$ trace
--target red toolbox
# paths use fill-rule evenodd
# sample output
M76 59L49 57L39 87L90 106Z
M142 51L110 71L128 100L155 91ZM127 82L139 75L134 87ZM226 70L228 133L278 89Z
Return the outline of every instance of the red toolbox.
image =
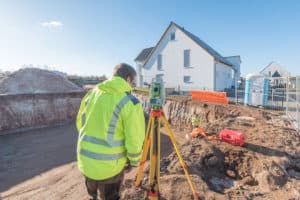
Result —
M228 143L238 146L243 146L245 143L245 138L244 134L236 131L225 129L226 130L222 130L219 135L219 139L220 139Z

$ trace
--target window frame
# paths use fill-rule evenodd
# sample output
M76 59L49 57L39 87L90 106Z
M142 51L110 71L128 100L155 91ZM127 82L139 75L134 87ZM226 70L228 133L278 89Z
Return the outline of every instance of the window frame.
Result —
M171 32L170 37L170 41L175 41L176 39L176 33L175 32Z
M183 78L183 82L186 83L192 83L191 78L191 76L189 75L184 75ZM185 79L187 76L189 80L186 81Z
M159 80L157 79L161 79L162 82L163 80L164 74L156 74L155 77L156 81L161 81Z
M184 49L183 60L184 69L185 68L191 68L191 60L190 62L191 59L191 55L190 57L191 53L191 50L189 49ZM186 62L187 57L188 59ZM185 53L188 52L188 54Z
M157 57L157 70L162 71L163 69L162 56L162 54L158 54Z

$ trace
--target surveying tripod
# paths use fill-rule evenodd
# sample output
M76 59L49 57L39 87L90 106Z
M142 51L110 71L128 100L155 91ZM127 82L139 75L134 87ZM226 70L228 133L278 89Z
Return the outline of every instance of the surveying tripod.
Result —
M167 130L168 135L173 145L177 155L180 163L184 171L186 177L193 193L194 199L198 199L198 195L192 182L188 171L187 166L183 160L178 148L175 137L165 116L162 108L156 109L151 108L151 110L147 128L145 141L143 146L142 155L135 184L137 186L141 185L142 178L144 165L146 161L150 145L150 161L149 184L149 188L147 188L147 195L149 200L158 200L159 196L160 178L160 135L161 121L165 126Z

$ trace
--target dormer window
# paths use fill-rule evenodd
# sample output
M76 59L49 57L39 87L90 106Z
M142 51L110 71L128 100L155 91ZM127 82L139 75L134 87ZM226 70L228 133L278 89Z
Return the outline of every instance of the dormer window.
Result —
M175 32L172 32L170 36L170 40L173 41L175 41L176 37Z

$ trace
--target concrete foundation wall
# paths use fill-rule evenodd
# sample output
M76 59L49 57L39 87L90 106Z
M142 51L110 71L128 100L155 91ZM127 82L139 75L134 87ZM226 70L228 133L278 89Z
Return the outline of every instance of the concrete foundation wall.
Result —
M232 111L235 115L234 109L235 111L235 105L210 104L209 104L198 101L193 101L188 97L167 97L163 106L163 109L167 119L174 130L181 131L186 131L188 132L192 130L192 126L191 121L193 115L196 115L200 117L201 123L202 128L206 128L207 130L216 132L221 131L214 128L210 127L210 123L214 122L220 118L225 117L229 115L232 116ZM144 112L149 113L151 107L149 101L148 95L138 94L134 95L140 100L143 105Z
M0 133L3 133L5 131L38 126L45 125L52 125L61 123L69 121L74 121L76 117L79 107L81 99L85 92L74 92L72 93L30 94L4 95L0 95Z
M52 126L58 124L64 123L69 121L75 124L75 119L80 105L81 99L85 93L70 93L48 94L29 94L7 95L0 95L0 134L11 132L21 131L28 128L32 128L44 126ZM190 101L188 97L182 97L180 98L167 98L164 105L165 114L173 128L180 130L190 130L191 126L191 117L195 114L200 115L203 122L215 121L217 113L226 114L226 111L223 105L208 105L204 103ZM149 95L133 94L142 102L145 113L149 113L150 107L148 96Z

